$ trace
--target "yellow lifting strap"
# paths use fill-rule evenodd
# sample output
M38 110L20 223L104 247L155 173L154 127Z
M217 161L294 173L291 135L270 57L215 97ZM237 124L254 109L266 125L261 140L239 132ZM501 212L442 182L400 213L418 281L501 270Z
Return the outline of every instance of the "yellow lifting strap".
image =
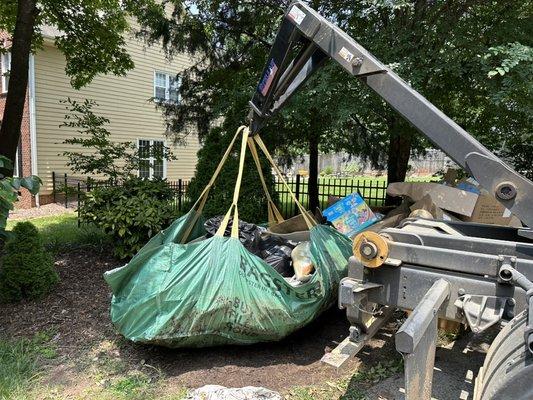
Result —
M278 177L284 185L300 211L308 228L311 229L316 223L314 220L305 209L298 200L287 183L281 172L270 154L264 143L259 135L255 135L253 138L265 155L267 159L276 173Z
M225 152L208 184L206 186L192 208L196 212L181 240L181 244L186 242L204 207L208 197L209 192L221 171L233 147L238 136L242 131L242 137L240 153L238 173L231 205L224 217L215 235L222 237L229 223L229 219L233 216L231 232L231 237L238 238L239 230L238 202L242 180L247 144L249 148L257 168L261 182L267 198L269 224L278 223L284 221L283 217L271 197L263 174L255 142L259 146L279 178L284 185L300 211L308 228L311 229L316 223L298 200L292 191L259 135L255 135L253 138L249 137L249 128L245 126L240 126L237 131Z
M268 211L268 221L269 225L273 225L285 221L282 215L272 199L267 186L263 173L258 154L253 138L249 137L248 140L248 145L256 166L265 195L267 199Z
M238 238L239 234L238 223L239 223L238 210L238 202L244 167L244 163L245 159L247 143L249 133L249 129L244 126L240 154L239 165L237 179L235 185L232 203L229 209L223 219L215 235L218 236L223 236L230 219L233 210L233 219L231 233L231 238Z
M193 218L190 222L180 242L182 244L186 242L192 230L201 214L207 200L210 190L215 182L223 167L233 147L236 140L239 135L247 126L240 126L237 130L218 165L210 180L192 207L196 212Z
M198 199L195 203L192 208L198 210L196 211L199 213L201 213L205 205L209 192L221 171L232 149L237 138L242 131L247 128L243 125L237 129L236 133L232 139L217 167L210 180L200 195ZM200 201L200 204L198 208L196 207Z

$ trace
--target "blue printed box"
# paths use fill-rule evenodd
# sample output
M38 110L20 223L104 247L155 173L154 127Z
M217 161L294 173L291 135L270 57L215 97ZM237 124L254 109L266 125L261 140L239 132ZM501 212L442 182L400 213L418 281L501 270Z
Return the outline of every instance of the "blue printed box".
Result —
M340 200L323 211L323 216L327 218L337 230L350 238L352 238L360 231L378 221L378 219L371 210L360 195L356 192L355 192Z

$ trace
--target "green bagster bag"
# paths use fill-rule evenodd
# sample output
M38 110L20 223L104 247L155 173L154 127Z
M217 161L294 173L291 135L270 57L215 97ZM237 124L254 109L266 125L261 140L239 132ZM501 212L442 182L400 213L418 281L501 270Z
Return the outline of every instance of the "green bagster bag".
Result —
M345 276L347 260L351 253L351 245L349 240L329 226L315 226L310 230L311 253L316 270L311 280L300 286L293 287L267 263L244 248L238 238L214 236L200 242L180 245L179 240L188 223L194 219L194 210L172 223L170 227L153 238L126 266L107 272L104 277L114 292L111 307L111 319L122 335L133 341L158 344L170 347L200 347L227 344L249 344L258 342L279 340L313 320L335 300L337 287L341 278ZM203 218L198 217L192 238L203 235Z
M339 282L346 275L347 261L351 253L351 241L330 226L320 225L310 226L310 250L315 272L309 281L299 286L293 287L272 267L244 247L238 237L238 220L237 201L242 171L240 167L233 203L215 236L199 241L193 241L206 233L201 210L209 191L210 183L191 211L174 222L170 227L153 237L127 265L104 273L104 278L112 289L111 318L119 332L131 341L156 344L171 347L201 347L230 344L246 344L279 340L310 322L335 301ZM242 166L247 143L252 148L245 128L240 160ZM232 214L233 218L231 237L223 236ZM272 202L273 214L279 222L280 215ZM302 214L307 223L312 224L308 215ZM211 181L219 172L218 167Z

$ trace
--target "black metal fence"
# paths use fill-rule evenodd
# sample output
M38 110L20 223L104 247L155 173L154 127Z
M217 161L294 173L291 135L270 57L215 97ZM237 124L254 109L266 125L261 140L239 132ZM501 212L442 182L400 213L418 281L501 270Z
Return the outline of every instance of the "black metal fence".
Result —
M370 206L382 206L385 200L387 183L385 179L375 178L338 178L320 177L318 182L319 198L319 205L323 209L336 200L357 191ZM53 201L57 203L63 203L66 207L75 206L81 202L84 194L98 187L108 187L112 185L109 181L97 180L85 177L77 177L62 173L53 172ZM175 192L172 202L175 212L185 212L190 205L190 200L187 194L189 180L179 179L174 181L168 181L169 186ZM280 181L276 181L274 187L279 209L282 214L287 218L298 214L297 207L285 185ZM306 208L308 204L308 179L300 175L286 179L288 185L295 196Z
M52 172L52 183L53 189L52 194L54 203L62 203L67 208L74 205L74 206L80 201L80 194L87 191L87 179L74 176L70 176L66 173L60 173Z
M319 201L320 208L324 209L335 201L352 193L357 192L361 195L370 206L380 206L384 205L386 194L387 180L378 178L341 178L319 177L318 183ZM280 212L286 217L290 217L298 214L297 208L286 186L280 181L276 181L275 186ZM308 204L308 179L300 175L297 175L293 178L287 179L287 183L297 199L306 207Z
M188 180L179 179L176 181L168 181L169 186L174 192L174 196L172 202L174 210L180 212L187 211L184 209L190 206L190 199L187 194L189 182Z
M104 180L98 180L88 177L80 177L70 176L65 173L60 173L52 172L53 190L53 203L63 203L66 208L73 206L77 206L83 199L84 194L96 188L102 188L116 185L117 184ZM190 202L187 193L189 180L179 179L174 181L167 181L169 186L174 192L172 203L174 211L179 212L184 211Z

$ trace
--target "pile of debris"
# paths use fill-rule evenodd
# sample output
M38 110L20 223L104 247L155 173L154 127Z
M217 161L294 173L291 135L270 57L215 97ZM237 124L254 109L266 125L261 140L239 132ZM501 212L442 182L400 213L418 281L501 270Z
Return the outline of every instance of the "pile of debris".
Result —
M315 270L311 257L310 237L308 229L300 215L290 220L274 226L270 229L240 220L238 222L240 242L249 252L261 258L284 278L291 286L298 286L310 280ZM200 242L214 236L219 228L224 216L217 216L209 219L204 223L206 234L189 243L195 243ZM230 237L233 221L231 218L224 232L224 237Z
M111 319L118 331L130 340L172 347L202 347L233 344L247 344L279 340L309 323L336 301L336 289L346 273L348 259L352 253L350 240L330 226L318 224L299 202L259 136L249 137L249 129L243 125L237 131L209 182L189 212L176 220L166 229L153 237L125 266L106 272L103 277L112 289ZM269 230L238 220L238 204L247 148L254 159L267 201ZM202 211L209 198L209 193L239 136L242 136L238 171L232 202L226 214L204 221ZM299 220L285 221L271 197L263 175L256 145L262 150L300 210Z
M388 184L387 194L394 197L401 196L404 200L399 207L391 211L383 221L377 226L373 227L373 230L394 226L401 220L408 217L419 217L429 219L470 222L515 227L522 227L522 222L500 203L474 180L470 178L441 184L437 183L405 182Z
M249 386L241 388L228 388L217 385L207 385L200 388L190 391L185 400L283 400L279 393L260 387L253 387Z
M453 169L446 174L446 179L443 183L421 182L401 182L388 184L387 194L392 197L401 197L403 202L397 207L389 210L385 215L370 208L360 194L355 192L343 198L330 198L330 205L315 219L320 219L333 226L341 233L351 239L364 230L378 231L388 227L397 227L405 218L419 218L449 221L461 221L517 227L522 227L521 222L497 201L472 178L457 179L453 178ZM268 228L239 220L239 240L248 251L262 259L283 277L290 284L296 287L310 280L314 271L310 248L309 231L301 215ZM198 242L216 235L224 216L209 218L204 224L206 233L192 242ZM232 221L231 219L223 235L230 237ZM387 208L380 208L384 212Z
M371 210L356 192L342 199L334 198L330 199L331 204L323 213L324 217L340 232L351 238L363 230L370 230L376 232L389 227L397 227L405 218L419 218L449 221L458 221L514 227L518 228L522 227L521 221L493 197L489 192L484 189L472 178L457 179L455 170L450 169L446 174L443 183L421 182L401 182L388 184L387 194L392 197L401 197L403 202L397 207L392 209L384 207L378 209L386 215Z
M358 192L337 201L318 215L313 215L302 206L274 162L259 136L249 139L247 127L240 127L209 183L189 212L176 220L166 229L153 237L126 266L106 272L104 277L112 290L111 318L118 331L130 340L172 347L202 347L233 344L246 344L279 340L307 324L335 302L338 285L347 273L348 258L352 255L352 239L360 232L367 229L377 231L384 228L397 226L407 217L415 217L519 225L519 221L471 180L464 180L445 185L432 183L392 183L387 190L389 196L402 196L403 204L384 215L373 212ZM238 219L238 202L247 145L258 166L256 142L291 195L300 212L298 216L285 221L269 193L260 168L258 169L268 203L268 229ZM204 220L202 210L209 197L209 192L236 140L242 132L239 169L232 202L227 214Z

